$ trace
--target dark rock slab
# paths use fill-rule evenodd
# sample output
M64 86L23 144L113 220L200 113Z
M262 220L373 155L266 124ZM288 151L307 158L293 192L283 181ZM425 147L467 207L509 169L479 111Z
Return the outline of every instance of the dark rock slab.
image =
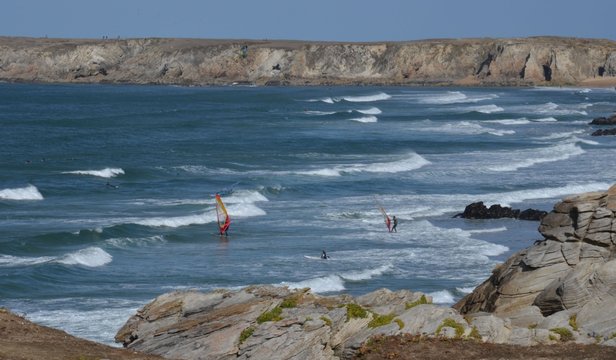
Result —
M542 219L548 212L534 209L527 209L523 211L517 209L513 209L509 207L504 207L498 204L495 204L487 208L482 201L470 204L466 207L463 213L456 214L454 217L460 217L470 219L488 219L509 218L513 218L523 220L528 220L537 221Z
M611 116L606 118L607 117L599 117L592 120L589 124L592 125L616 125L616 114L615 114Z
M590 135L592 136L603 136L616 135L616 128L613 128L609 129L601 129L597 130Z

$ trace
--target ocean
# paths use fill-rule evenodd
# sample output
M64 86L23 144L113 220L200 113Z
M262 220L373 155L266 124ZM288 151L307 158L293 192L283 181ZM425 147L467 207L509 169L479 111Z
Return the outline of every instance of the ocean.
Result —
M563 88L264 87L214 87L0 84L0 304L38 323L58 328L78 336L112 345L116 330L140 307L162 293L190 289L205 291L221 288L237 289L253 284L312 288L313 293L361 295L382 287L426 292L439 304L451 305L487 278L495 266L541 237L537 222L511 219L469 220L452 217L473 202L550 211L555 203L570 194L605 190L616 181L614 137L592 137L591 119L616 111L615 89ZM221 192L232 221L227 238L218 234L214 194ZM378 206L399 219L398 233L388 233ZM318 259L324 249L331 259Z

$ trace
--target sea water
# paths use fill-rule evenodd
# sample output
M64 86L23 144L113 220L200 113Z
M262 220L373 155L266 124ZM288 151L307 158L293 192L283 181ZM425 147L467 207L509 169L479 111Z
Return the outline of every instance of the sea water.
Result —
M313 293L360 295L382 287L426 292L439 304L451 305L488 277L495 265L539 239L538 222L509 219L469 220L452 217L473 202L550 211L556 202L571 194L608 189L616 180L614 137L590 137L595 128L587 124L594 117L607 115L616 110L616 92L612 89L555 88L270 87L209 87L0 84L0 304L34 321L111 345L115 332L139 308L160 294L177 290L238 289L251 284L312 288ZM232 221L227 238L218 235L214 195L221 191ZM398 233L388 233L379 206L399 219ZM318 259L324 249L331 259Z

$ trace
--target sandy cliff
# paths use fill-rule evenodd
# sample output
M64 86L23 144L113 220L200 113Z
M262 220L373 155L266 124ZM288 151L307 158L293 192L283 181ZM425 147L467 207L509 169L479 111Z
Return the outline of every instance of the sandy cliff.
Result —
M26 38L0 37L0 81L79 83L119 83L205 85L243 83L262 85L323 85L362 84L405 85L552 85L616 85L616 41L548 37L513 39L469 39L376 43L340 43L280 41L176 39L111 39L103 40Z

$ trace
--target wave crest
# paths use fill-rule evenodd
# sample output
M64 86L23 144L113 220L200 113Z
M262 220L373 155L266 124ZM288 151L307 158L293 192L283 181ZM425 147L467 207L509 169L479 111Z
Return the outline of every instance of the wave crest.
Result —
M43 196L39 191L34 185L30 185L23 188L9 188L0 190L0 199L7 200L43 200Z
M81 170L71 171L61 172L64 174L68 174L87 175L100 177L107 178L111 178L116 176L125 174L124 170L120 168L107 168L100 170Z

